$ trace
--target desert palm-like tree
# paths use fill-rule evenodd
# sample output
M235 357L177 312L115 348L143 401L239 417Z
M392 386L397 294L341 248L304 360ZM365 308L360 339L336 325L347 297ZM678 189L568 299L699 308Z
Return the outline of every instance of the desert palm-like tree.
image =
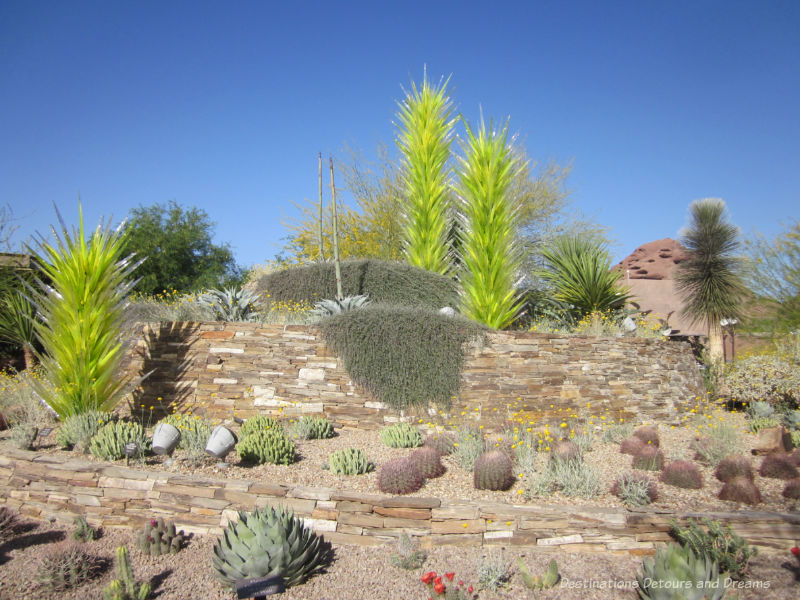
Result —
M688 259L675 266L675 285L684 302L683 313L695 322L707 320L709 335L708 356L712 363L723 361L723 336L721 319L740 318L741 302L745 288L739 273L739 260L735 254L739 246L739 229L728 221L725 204L721 199L708 198L695 201L690 205L690 221L681 238L681 242L688 251Z
M34 346L37 340L34 325L36 314L35 309L23 292L19 290L9 290L0 297L0 339L13 344L21 345L24 355L25 367L30 370L35 364Z
M450 172L449 163L453 129L457 119L452 118L452 105L446 90L447 80L436 86L429 83L426 75L420 89L412 82L412 89L400 105L397 142L402 156L402 175L406 200L405 211L404 243L405 254L409 263L418 267L443 274L450 270L450 252L448 237L451 228L449 213Z

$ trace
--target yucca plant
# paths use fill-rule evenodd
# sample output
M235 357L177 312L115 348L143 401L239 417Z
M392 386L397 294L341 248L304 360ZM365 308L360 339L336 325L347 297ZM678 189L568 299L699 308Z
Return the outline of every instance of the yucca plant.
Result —
M23 349L26 370L32 368L35 363L34 345L36 341L36 336L34 324L36 315L34 306L20 290L12 290L0 297L0 340L20 345Z
M453 128L457 119L452 118L452 105L446 90L447 80L438 85L430 85L426 75L420 89L412 81L412 89L399 105L397 143L402 155L402 175L406 197L405 224L403 233L406 259L412 265L442 274L447 273L450 267L448 235L451 227L449 216L449 162Z
M121 255L126 234L121 225L115 230L101 223L86 239L82 210L79 205L79 226L70 233L57 210L62 230L60 234L51 227L56 243L50 243L40 236L38 253L31 249L40 272L36 279L37 289L31 287L32 299L42 320L33 322L44 351L37 353L49 385L38 384L36 391L60 418L92 410L111 410L125 391L126 380L119 376L118 368L123 356L122 333L122 319L128 293L135 282L128 279L139 263Z
M607 249L600 243L588 237L576 236L565 236L556 239L551 245L542 250L544 267L537 272L538 276L552 288L552 295L557 301L573 306L579 317L595 313L600 313L611 310L622 309L629 298L629 290L619 282L622 276L621 270L611 270L611 260Z
M518 317L523 303L518 291L522 255L517 235L519 207L510 194L510 187L518 166L508 140L508 125L498 132L488 129L482 121L477 132L466 125L466 139L463 145L463 157L459 158L459 186L461 226L459 233L460 251L460 278L462 289L462 311L466 316L496 329L505 329Z

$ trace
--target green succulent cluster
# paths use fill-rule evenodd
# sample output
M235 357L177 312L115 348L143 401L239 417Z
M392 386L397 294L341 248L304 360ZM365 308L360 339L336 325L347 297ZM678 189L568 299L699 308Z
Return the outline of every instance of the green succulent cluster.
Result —
M333 427L329 421L323 417L315 417L303 416L292 424L291 429L292 436L302 439L326 439L334 436L334 432Z
M282 431L282 428L280 424L276 419L262 415L256 415L245 420L239 431L239 438L243 439L256 432L269 429L278 430Z
M126 444L134 442L143 454L151 441L145 435L144 430L139 423L123 421L113 421L103 425L92 439L89 445L89 450L92 455L105 460L118 460L126 456L124 450Z
M373 463L369 461L366 455L362 450L353 448L339 449L329 456L329 469L333 474L356 475L364 474L374 470L375 467Z
M116 421L115 413L91 410L86 412L69 416L63 422L56 434L56 441L59 446L65 449L76 449L87 452L91 440L103 425Z
M183 531L177 531L173 522L165 521L162 516L157 518L149 520L145 525L144 531L139 534L137 538L137 545L142 552L151 556L157 556L165 554L174 554L180 551L185 541L185 537Z
M554 559L549 562L548 568L543 575L533 576L528 569L521 557L518 562L519 570L526 588L536 590L549 589L555 586L560 579L557 562Z
M141 583L136 581L134 577L128 550L126 546L119 546L116 551L116 576L103 591L104 600L146 600L150 597L151 587L150 583Z
M754 417L748 421L749 430L753 433L758 433L762 429L766 429L779 426L781 423L777 418L771 417Z
M638 592L641 600L673 600L679 597L685 600L721 600L725 594L724 576L720 574L718 564L708 557L699 557L689 548L676 544L669 544L668 546L658 549L653 560L644 560L641 575L637 576L638 584Z
M297 518L290 509L266 507L248 513L240 511L237 522L230 522L214 546L212 561L216 576L226 585L234 587L236 582L243 579L281 576L287 588L299 584L324 569L331 559L330 545L304 525L301 519Z
M240 439L237 448L238 455L243 462L249 463L262 464L266 463L287 465L293 463L296 458L296 450L294 444L285 434L281 427L258 430Z
M423 439L419 429L408 424L400 422L384 428L380 433L380 441L387 446L394 448L415 448L422 445Z

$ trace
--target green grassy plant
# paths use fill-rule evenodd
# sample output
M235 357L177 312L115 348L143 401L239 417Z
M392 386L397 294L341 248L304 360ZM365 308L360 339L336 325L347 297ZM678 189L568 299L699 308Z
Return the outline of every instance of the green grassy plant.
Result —
M61 418L91 410L111 410L124 394L127 382L118 372L123 357L122 332L123 311L128 293L133 283L128 279L138 264L122 256L125 233L99 226L86 239L82 211L79 207L79 226L70 233L62 221L62 230L60 234L53 229L55 244L40 239L36 262L41 270L38 289L33 299L43 318L35 323L36 332L45 350L38 355L46 378L53 386L40 385L36 391ZM48 286L41 283L42 278L50 281Z

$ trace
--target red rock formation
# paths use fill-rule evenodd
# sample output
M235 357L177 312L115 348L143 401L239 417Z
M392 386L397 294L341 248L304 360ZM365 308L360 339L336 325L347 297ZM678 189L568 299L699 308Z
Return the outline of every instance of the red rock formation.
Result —
M666 238L642 245L617 265L623 272L627 279L650 279L657 280L672 279L672 272L676 264L686 259L686 251L680 243L670 238Z

